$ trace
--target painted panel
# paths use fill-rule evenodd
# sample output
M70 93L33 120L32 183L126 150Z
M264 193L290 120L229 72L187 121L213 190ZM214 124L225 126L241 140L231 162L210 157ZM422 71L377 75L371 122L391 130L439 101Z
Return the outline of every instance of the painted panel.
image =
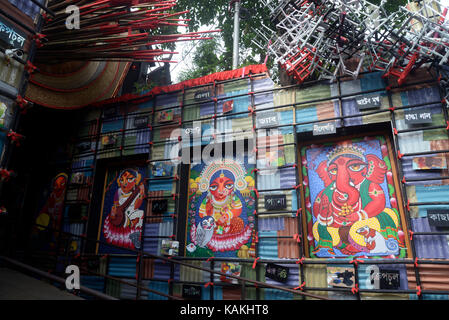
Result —
M250 187L255 176L251 171L253 165L248 164L246 157L241 163L233 159L226 159L216 160L208 165L204 163L192 166L190 172L190 181L188 195L188 204L186 256L205 257L213 256L220 257L243 257L247 255L252 243L254 235L254 213L255 199L252 191L254 187Z
M112 168L108 169L105 180L105 187L103 197L101 212L100 224L101 228L98 237L99 240L118 246L125 248L135 249L140 247L140 237L143 224L143 220L145 207L144 197L146 196L144 183L145 171L146 167L134 168L128 168ZM130 251L120 249L102 244L98 244L98 253L130 253Z
M400 215L394 182L387 142L384 136L357 138L338 142L318 144L301 148L303 182L305 186L305 207L308 224L307 228L309 243L308 253L313 257L377 256L404 257L406 253L404 238L402 217Z

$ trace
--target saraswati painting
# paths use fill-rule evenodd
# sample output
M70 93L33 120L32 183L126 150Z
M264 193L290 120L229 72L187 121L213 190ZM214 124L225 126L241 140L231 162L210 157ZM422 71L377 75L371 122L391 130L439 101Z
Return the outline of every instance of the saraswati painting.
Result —
M389 146L384 136L374 136L301 147L302 172L304 187L304 195L307 236L310 256L323 258L356 256L367 257L405 257L407 253L405 239L403 214L399 207L398 193L395 188L394 175L389 153Z
M255 196L254 191L254 174L245 159L242 163L234 159L219 159L210 164L201 164L193 166L190 171L186 251L186 256L203 257L234 257L247 258L255 256L254 225Z
M99 239L115 246L132 249L140 249L141 233L144 221L144 206L145 193L144 178L144 168L139 168L129 167L122 169L110 169L107 174L104 195L102 213L102 221ZM130 251L125 251L115 247L101 244L99 247L99 253L130 253Z

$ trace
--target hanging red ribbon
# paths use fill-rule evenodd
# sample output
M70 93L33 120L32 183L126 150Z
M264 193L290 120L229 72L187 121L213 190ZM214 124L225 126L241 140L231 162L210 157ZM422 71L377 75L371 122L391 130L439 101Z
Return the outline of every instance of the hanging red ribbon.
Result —
M0 176L2 180L7 181L9 180L13 173L13 171L9 171L5 169L0 169Z
M17 133L11 130L10 130L8 134L7 135L16 146L20 146L20 141L24 139L24 136Z
M293 237L293 239L297 241L299 244L301 240L301 239L299 234L294 234Z
M28 101L24 99L21 95L18 95L16 99L16 102L22 110L28 105Z
M30 61L27 61L27 62L24 68L25 68L26 71L30 74L34 72L37 68L37 67L33 65Z
M355 294L359 292L358 284L355 284L355 287L352 288L351 291L354 295Z
M421 296L422 293L421 286L417 286L416 289L417 287L417 293L415 293L419 296Z
M257 264L257 262L260 258L260 257L256 257L258 258L255 258L252 266L252 269L256 269L255 268Z

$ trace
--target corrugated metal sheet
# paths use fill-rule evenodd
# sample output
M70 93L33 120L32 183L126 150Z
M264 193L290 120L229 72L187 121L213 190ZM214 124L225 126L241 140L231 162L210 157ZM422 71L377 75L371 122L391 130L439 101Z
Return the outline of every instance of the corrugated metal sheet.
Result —
M448 198L449 192L449 185L443 185L441 186L415 186L416 198L417 202L436 202L443 201ZM445 205L419 205L419 217L423 217L427 216L427 210L432 209L444 209L448 207Z
M436 178L447 174L442 170L413 170L413 158L409 157L410 158L402 158L402 170L403 174L407 181L407 185L438 185L443 182L440 180L425 180L431 178ZM410 181L410 179L421 179L424 181L415 181L417 182Z
M110 279L106 279L106 284L105 293L111 296L118 298L120 297L120 290L121 283L115 280Z
M222 286L210 286L206 288L203 287L201 295L201 300L211 300L211 295L213 298L213 300L223 300L223 290ZM213 290L213 295L211 294L210 290Z
M223 287L222 290L223 300L241 300L241 287L239 286L235 287Z
M159 246L159 242L157 238L144 238L143 249L146 252L153 254L157 254L158 252ZM147 236L154 236L158 235L159 229L159 224L157 223L146 223L144 226L144 235Z
M431 290L435 291L439 290L443 290L447 291L449 284L449 265L431 264L419 264L418 270L421 283L421 290ZM414 269L414 265L407 265L407 274L409 289L416 290L416 281Z
M323 288L327 288L327 265L304 265L304 276L306 284L306 287ZM307 291L307 292L318 295L326 297L329 295L326 291ZM314 300L316 299L307 297L306 300Z
M155 259L153 263L153 279L166 280L170 279L171 277L171 268L170 263ZM180 267L178 264L174 264L174 271L173 276L174 274L174 280L179 280L180 274Z
M169 286L168 282L156 281L149 281L148 288L162 293L169 294ZM147 297L148 300L168 300L168 298L164 296L151 292L148 292Z
M292 300L293 298L293 293L276 289L269 288L265 288L261 290L265 291L264 292L264 300Z
M136 258L134 257L126 257L112 256L108 259L110 259L109 263L108 274L112 276L118 277L135 278L136 274Z
M80 279L80 283L81 285L100 292L104 292L105 286L105 281L103 277L97 276L85 275L81 275Z
M284 224L285 228L278 231L278 236L282 237L283 236L288 236L292 238L288 239L282 238L278 239L278 257L282 259L282 258L295 259L299 258L299 248L300 244L293 237L294 234L298 234L298 218L284 218Z
M28 0L7 0L16 7L22 12L29 16L32 20L34 20L36 16L40 11L41 10L39 6L35 4ZM42 3L40 4L45 4L45 0L38 0L37 2Z
M276 231L285 229L284 222L285 221L283 217L272 217L266 216L263 218L259 217L258 220L258 228L259 232L262 231Z
M137 288L134 286L122 283L120 289L120 299L125 300L136 300ZM126 281L131 283L135 284L138 282L134 280L129 280L127 279Z
M419 258L442 259L449 259L449 249L447 236L439 235L418 235L413 238L416 252L416 256ZM414 232L434 232L439 231L434 226L430 226L427 217L420 218L412 219L411 220L412 227Z
M280 177L281 181L280 186L281 184L281 188L291 188L297 185L296 180L296 171L294 167L285 167L287 168L283 168L279 169L280 173Z
M278 242L276 238L271 238L272 237L277 237L277 231L259 231L259 240L258 245L259 253L259 257L263 259L278 259ZM265 236L270 237L270 238L262 238Z
M186 266L181 265L180 268L180 280L182 281L201 282L209 282L210 280L210 273L208 272L193 268L190 268ZM196 266L206 268L210 268L210 262L198 261L185 261L185 262L194 266Z

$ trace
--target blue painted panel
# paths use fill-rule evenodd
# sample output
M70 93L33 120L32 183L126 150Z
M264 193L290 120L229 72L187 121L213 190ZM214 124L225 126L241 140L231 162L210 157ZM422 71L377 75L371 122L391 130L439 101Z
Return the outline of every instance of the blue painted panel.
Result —
M360 79L360 86L362 91L365 91L378 89L382 89L386 87L386 83L384 79L382 77L383 72L371 72L373 73L364 74Z
M280 172L280 184L281 188L290 188L296 186L296 172L294 167L287 167L279 170Z
M173 180L153 180L148 183L148 190L151 191L172 191L173 185Z
M136 274L136 258L120 257L110 257L108 272L109 275L118 277L122 277L135 278Z
M168 282L156 281L150 281L148 287L148 288L162 293L169 294L169 286ZM168 298L161 295L155 294L157 293L148 292L148 300L168 300Z
M417 202L437 202L442 201L448 197L449 193L449 185L442 185L440 186L417 186L415 187ZM445 209L448 207L445 205L419 205L419 217L427 217L427 209Z
M169 262L165 262L162 260L154 260L154 270L153 279L166 280L170 279L170 271L171 267ZM174 280L179 280L180 276L180 266L176 264L174 266Z
M449 259L449 249L447 240L446 236L442 235L416 235L414 238L414 242L417 258ZM441 231L430 225L429 224L427 217L411 219L412 228L414 232L430 232Z
M259 255L261 259L278 259L278 240L275 238L261 238L264 236L277 236L277 231L259 231L259 244L258 242Z
M284 222L284 217L271 217L269 218L259 218L258 221L258 228L259 232L262 231L273 231L284 230L285 225Z
M265 300L292 300L293 298L293 293L269 288L265 288L264 291Z
M315 106L311 107L298 107L296 110L296 122L298 123L312 121L318 120L318 118L317 111ZM313 131L313 124L304 124L306 125L301 125L297 126L297 132Z
M97 291L102 292L104 291L105 281L103 277L98 276L82 275L80 278L80 283L81 285Z
M213 296L214 300L223 300L223 291L221 286L212 286L213 290ZM210 287L205 288L203 287L202 289L201 300L211 300L210 289Z

